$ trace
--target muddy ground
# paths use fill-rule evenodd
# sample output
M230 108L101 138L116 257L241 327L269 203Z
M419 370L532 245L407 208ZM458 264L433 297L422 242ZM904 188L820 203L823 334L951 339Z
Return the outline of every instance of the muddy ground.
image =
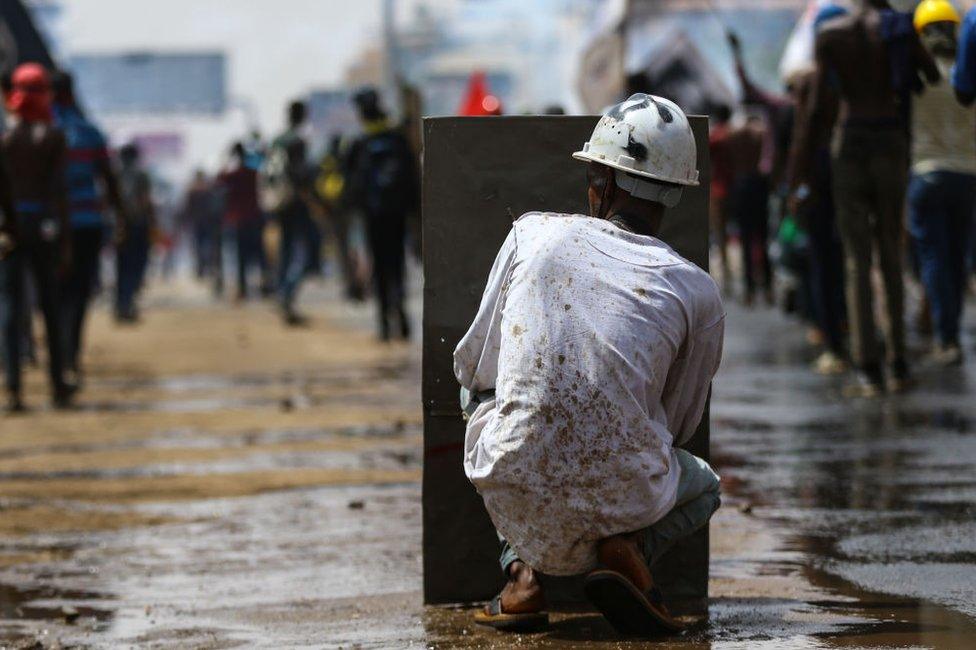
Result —
M92 321L87 383L75 412L51 412L41 371L30 372L30 415L0 420L0 645L18 647L328 647L369 648L640 647L643 643L618 639L597 615L581 611L557 613L549 632L510 638L476 628L467 609L423 608L421 592L420 517L421 425L418 345L378 345L370 335L371 311L343 306L326 290L309 290L313 320L308 328L284 330L268 305L214 305L202 289L182 284L152 290L144 323L134 327L117 327L100 308ZM920 388L907 397L855 403L842 398L840 382L811 375L802 328L767 309L748 313L731 305L726 359L715 387L712 412L715 463L723 477L725 504L713 521L710 611L684 634L660 643L675 648L976 647L976 410L973 365L947 372L920 367Z

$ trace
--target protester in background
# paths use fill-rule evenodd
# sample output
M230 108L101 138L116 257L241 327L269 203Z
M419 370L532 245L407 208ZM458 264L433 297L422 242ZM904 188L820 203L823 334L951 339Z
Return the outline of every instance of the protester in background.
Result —
M219 257L216 249L219 244L220 215L218 208L218 198L211 183L202 169L197 169L187 189L180 215L181 226L191 233L194 252L194 266L196 278L201 279L216 271L216 263Z
M66 184L69 204L72 247L72 264L62 294L66 380L75 387L80 386L81 376L80 358L84 324L89 304L99 284L100 256L106 233L106 224L103 199L107 199L108 204L116 215L121 215L123 211L118 185L111 163L105 137L81 112L76 103L72 77L64 72L57 72L53 77L55 122L64 133L67 144Z
M710 122L709 137L709 149L711 165L710 194L710 228L712 239L718 248L723 285L726 292L731 291L731 271L728 258L728 223L729 193L732 180L732 172L729 145L731 111L728 106L723 105L716 109Z
M767 304L773 304L773 290L772 267L769 254L769 176L762 171L761 162L763 147L768 134L764 120L756 115L748 115L743 125L733 129L727 139L732 178L728 200L730 214L738 226L741 246L745 289L744 298L745 305L752 305L757 288L763 291Z
M344 164L341 137L336 135L331 138L329 146L320 163L316 183L316 196L330 226L336 246L341 277L346 298L356 302L364 300L365 291L358 273L358 264L350 244L350 232L353 215L351 208L347 204L344 190L345 180L343 173Z
M837 98L829 86L825 90L828 94L820 98L814 93L818 75L813 68L796 75L792 86L796 104L793 142L799 142L812 127L810 144L803 153L808 159L798 160L796 146L792 147L788 173L790 192L794 198L791 209L808 235L810 280L813 319L823 339L824 349L813 365L819 374L838 374L847 370L844 332L845 309L843 298L843 264L842 247L836 224L830 160L830 145L837 113ZM829 5L818 14L814 24L815 29L823 22L842 13L836 6ZM815 98L822 102L823 118L811 126Z
M22 411L24 407L21 396L20 361L23 355L20 346L23 336L20 325L23 321L21 312L22 308L23 277L20 258L17 249L19 238L18 217L15 210L10 180L3 158L0 156L0 343L3 347L3 353L0 358L4 363L6 389L8 393L7 411L12 413Z
M965 15L958 35L958 49L955 64L952 75L952 84L955 90L957 99L965 106L970 107L976 99L976 7L972 7ZM976 273L976 236L972 236L969 254L969 269L971 273Z
M260 207L259 201L259 217L258 228L259 244L254 250L261 272L261 295L266 297L274 293L275 283L272 265L265 247L264 238L269 216ZM259 130L253 129L243 144L246 153L245 160L246 166L259 174L267 155L265 143Z
M307 320L295 311L295 302L300 285L308 270L313 227L310 209L312 176L307 157L307 144L301 132L308 112L304 102L296 101L289 104L287 116L287 129L273 141L260 174L260 196L263 207L270 211L280 225L279 282L280 305L285 323L292 326L304 324Z
M51 84L46 70L38 64L29 63L19 66L13 73L11 90L5 99L13 122L3 135L0 150L10 175L10 183L18 221L15 233L7 228L7 237L13 237L14 248L6 263L7 331L5 336L9 411L19 411L24 409L21 394L21 353L25 274L30 274L37 292L44 322L47 341L49 372L55 407L67 407L72 391L64 380L63 339L60 284L70 266L71 250L70 225L65 176L67 149L64 133L53 125ZM3 205L7 219L15 213Z
M882 0L869 0L848 14L836 17L822 23L815 38L816 79L811 114L804 132L798 135L796 157L805 161L831 114L830 94L836 92L844 120L834 148L831 165L838 226L844 246L848 316L851 328L852 358L857 368L856 383L847 390L852 395L875 396L885 388L886 377L882 370L882 350L876 337L870 270L873 250L877 250L885 293L887 388L896 392L906 389L910 378L905 342L902 254L903 213L908 167L906 105L911 93L920 87L919 71L935 82L940 73L919 42L908 15L908 30L903 29L905 17L890 10Z
M236 249L237 281L238 285L236 300L241 301L248 297L247 271L253 267L261 271L262 225L262 217L258 203L257 186L257 172L247 165L247 154L243 144L239 142L232 146L230 167L218 176L218 183L223 191L224 217L223 221L227 232L233 239Z
M913 113L912 175L909 187L909 226L921 267L921 275L929 300L932 318L939 341L932 358L939 364L949 365L961 362L962 358L959 336L966 284L966 264L972 230L974 203L976 199L976 113L958 104L949 81L940 81L928 87L916 101ZM956 30L960 22L959 14L947 0L924 0L915 11L914 22L923 44L933 57L942 75L949 77L957 49Z
M401 337L407 339L410 335L410 324L405 307L405 250L408 219L415 216L419 206L419 178L416 161L405 135L391 127L375 90L368 88L357 93L354 99L365 134L353 144L347 161L346 190L349 203L358 207L365 217L367 238L373 262L373 282L378 304L379 337L383 340L389 340L394 319Z
M734 32L728 31L727 36L735 60L736 72L742 88L742 104L760 109L755 119L762 121L765 129L759 167L762 173L767 176L770 189L778 193L783 182L791 139L794 109L794 101L792 97L792 78L787 81L787 96L766 91L753 82L747 73L741 45L738 37Z
M139 147L131 142L120 149L120 162L119 185L124 208L124 218L117 223L117 267L116 318L119 323L133 323L139 319L136 301L143 284L148 263L152 236L156 219L151 180L147 172L141 167Z

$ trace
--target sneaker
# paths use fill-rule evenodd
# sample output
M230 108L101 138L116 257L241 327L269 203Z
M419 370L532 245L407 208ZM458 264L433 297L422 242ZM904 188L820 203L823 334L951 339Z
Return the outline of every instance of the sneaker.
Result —
M892 363L889 369L886 387L890 393L900 393L904 392L910 388L912 384L912 379L907 362L903 359L899 359Z
M847 363L841 356L827 349L818 357L814 363L814 371L818 374L827 376L838 375L847 371Z
M19 394L12 394L8 396L5 408L6 413L12 415L25 413L27 409Z
M856 371L853 382L844 388L844 395L848 397L859 398L873 398L881 395L884 391L884 382L879 368L875 367L870 367Z
M304 316L290 309L284 312L283 317L285 324L290 327L303 327L308 325L308 319Z
M942 366L954 366L962 363L963 357L962 349L958 343L951 343L943 345L937 345L934 349L930 357L935 364Z

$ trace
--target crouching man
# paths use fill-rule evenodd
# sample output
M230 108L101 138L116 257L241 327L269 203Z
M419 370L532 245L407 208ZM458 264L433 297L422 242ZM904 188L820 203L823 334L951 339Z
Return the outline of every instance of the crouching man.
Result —
M508 579L503 591L476 616L476 621L499 629L522 630L546 624L545 597L537 573L557 575L587 574L585 594L620 633L645 635L681 629L662 601L651 571L656 560L674 544L705 525L720 503L718 477L706 462L677 447L692 437L702 416L712 378L720 362L724 330L724 312L718 289L710 276L656 238L665 209L678 203L684 186L698 185L695 139L685 114L671 101L640 93L607 111L576 158L588 162L589 216L530 212L517 220L498 254L475 320L455 351L454 360L468 422L464 456L465 473L478 490L503 541L501 567Z

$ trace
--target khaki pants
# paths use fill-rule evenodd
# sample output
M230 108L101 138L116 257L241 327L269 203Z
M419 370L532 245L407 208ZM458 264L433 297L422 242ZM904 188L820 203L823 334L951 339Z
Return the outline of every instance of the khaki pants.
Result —
M880 364L880 349L874 317L871 275L873 253L877 254L884 287L884 328L887 341L887 359L889 363L905 357L904 292L902 269L902 244L904 229L904 210L907 181L907 139L901 128L866 128L846 126L838 134L833 153L833 181L837 223L844 250L846 277L846 297L851 336L851 351L854 364L861 368L877 368Z

